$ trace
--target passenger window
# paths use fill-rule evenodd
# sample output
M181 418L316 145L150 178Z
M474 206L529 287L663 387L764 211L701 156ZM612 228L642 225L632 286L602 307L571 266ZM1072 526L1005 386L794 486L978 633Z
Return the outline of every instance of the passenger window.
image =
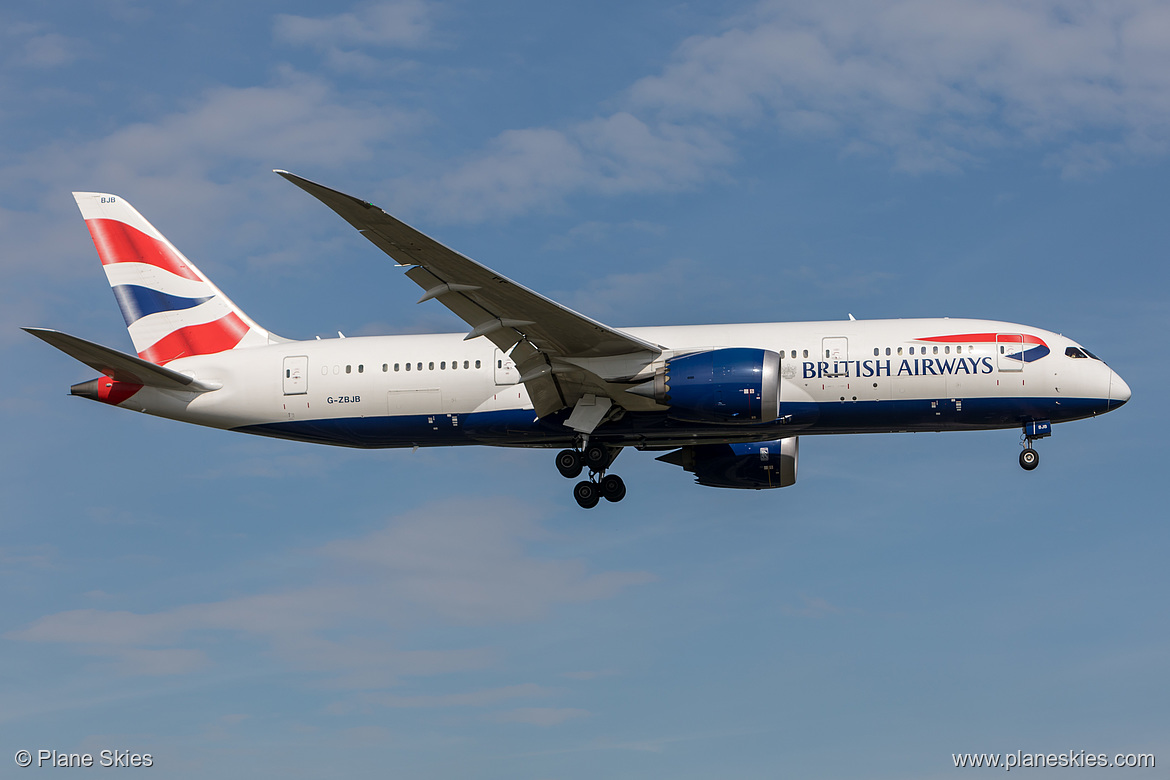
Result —
M452 361L451 366L453 370L458 369L459 366L458 361Z
M364 371L364 364L359 364L358 369L358 373L363 373Z
M463 362L463 368L468 370L469 366L469 361L465 360Z
M962 349L961 345L957 346L956 347L956 353L958 354L962 354Z
M890 356L891 354L891 348L887 347L886 349L885 347L885 354L886 356Z
M442 361L440 364L440 369L442 370L446 370L446 361Z
M422 371L423 370L423 366L422 362L417 362L416 367L418 371Z
M384 363L382 367L383 373L388 372L388 364Z
M400 368L400 364L395 362L394 366L394 370L395 372L399 372Z
M433 361L428 363L428 370L434 370L434 363Z
M933 348L933 354L938 354L938 348L939 347L935 346Z
M286 370L286 378L290 378L291 376L291 371L287 369Z
M475 362L475 368L477 369L481 368L481 361L477 359Z
M345 372L348 374L352 373L352 366L347 364L345 368Z
M899 355L899 356L903 354L903 349L902 347L898 347L897 350L897 355Z
M950 354L950 347L949 345L944 348L944 353L946 354ZM936 354L937 352L937 347L936 349Z
M878 356L879 354L879 348L874 348L873 354L875 355L873 356Z
M804 358L808 358L809 354L807 349L806 349L804 350L803 351L803 356Z
M791 358L795 359L797 357L797 353L796 350L792 350L790 354Z
M411 371L412 364L408 363L407 362L405 367L407 372Z

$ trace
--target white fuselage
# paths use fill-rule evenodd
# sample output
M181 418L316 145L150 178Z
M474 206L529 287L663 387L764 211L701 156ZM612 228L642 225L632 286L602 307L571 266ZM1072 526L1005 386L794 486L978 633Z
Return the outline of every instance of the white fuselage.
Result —
M1129 387L1100 360L1065 353L1078 344L1058 334L1012 323L947 318L623 328L637 338L675 348L663 357L725 347L759 347L781 353L780 420L747 426L672 422L663 413L637 412L599 428L594 435L617 445L657 448L703 441L758 441L802 434L971 429L1017 427L1031 420L1061 421L1092 416L1115 408L1129 398ZM506 446L564 446L575 438L561 416L537 420L529 396L509 358L484 338L465 341L463 333L295 341L175 360L167 367L222 387L199 395L144 387L119 404L131 409L208 426L331 444L372 447L490 444Z

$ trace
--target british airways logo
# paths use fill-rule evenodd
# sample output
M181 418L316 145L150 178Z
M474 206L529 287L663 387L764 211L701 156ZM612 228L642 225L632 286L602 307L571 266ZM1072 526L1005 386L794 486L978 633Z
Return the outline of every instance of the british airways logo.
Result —
M996 344L996 351L1006 358L1027 363L1040 359L1051 353L1048 345L1040 338L1031 334L979 333L970 333L920 338L916 341L929 342L939 344Z

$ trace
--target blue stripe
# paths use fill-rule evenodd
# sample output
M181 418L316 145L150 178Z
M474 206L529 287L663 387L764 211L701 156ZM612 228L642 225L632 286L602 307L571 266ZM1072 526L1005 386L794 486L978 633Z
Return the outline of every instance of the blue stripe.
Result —
M192 308L210 300L213 296L197 298L188 298L171 295L150 288L133 285L119 285L112 288L127 326L146 316L160 312L182 310Z
M1018 428L1033 420L1070 421L1106 413L1110 403L1105 399L1078 398L972 398L959 401L940 399L807 403L781 403L781 413L789 422L752 425L695 424L671 420L661 413L629 413L597 430L592 438L611 444L632 445L695 436L702 440L766 441L797 434L810 435L878 432L987 430ZM563 425L567 411L536 421L532 411L510 410L453 415L372 416L292 421L243 426L234 431L316 443L363 448L470 445L571 447L576 435Z

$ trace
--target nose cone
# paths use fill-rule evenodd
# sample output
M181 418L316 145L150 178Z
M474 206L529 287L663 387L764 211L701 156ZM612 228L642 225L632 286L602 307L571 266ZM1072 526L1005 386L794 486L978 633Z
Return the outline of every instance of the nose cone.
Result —
M1131 390L1127 383L1115 372L1111 371L1109 390L1110 409L1119 407L1127 402L1131 396Z

